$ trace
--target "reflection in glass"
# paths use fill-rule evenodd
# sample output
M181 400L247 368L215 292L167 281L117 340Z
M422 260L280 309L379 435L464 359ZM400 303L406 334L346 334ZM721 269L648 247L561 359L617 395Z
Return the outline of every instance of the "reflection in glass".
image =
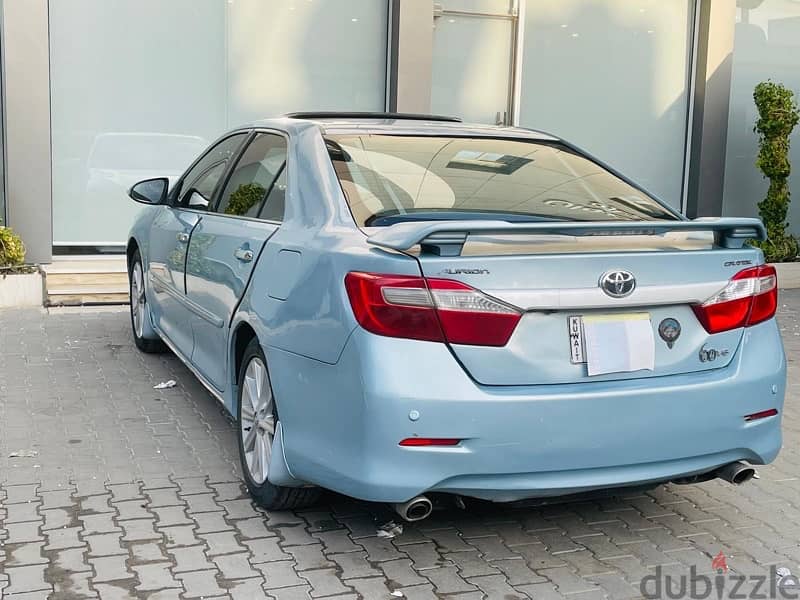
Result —
M140 207L126 196L128 190L136 181L164 175L174 182L211 141L235 125L291 111L332 109L377 110L384 109L388 0L348 0L344 10L341 0L288 1L279 0L49 0L53 189L53 236L56 245L124 245L130 224Z
M800 4L791 0L764 0L755 2L739 3L734 42L733 65L727 140L723 210L724 214L734 216L757 216L757 203L765 197L768 184L754 164L758 151L757 136L752 129L758 116L752 97L755 86L760 82L769 79L783 84L793 90L800 101ZM790 160L794 168L789 181L791 195L794 200L790 206L789 221L791 232L800 235L800 128L796 127L791 138Z
M634 179L675 208L680 207L687 125L689 65L694 4L691 0L528 0L525 12L520 121L523 126L553 132L584 148Z

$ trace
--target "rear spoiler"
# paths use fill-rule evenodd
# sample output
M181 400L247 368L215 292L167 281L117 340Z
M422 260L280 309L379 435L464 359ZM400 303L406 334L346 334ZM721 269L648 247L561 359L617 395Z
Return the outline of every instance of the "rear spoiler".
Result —
M701 231L714 232L716 244L726 248L742 248L748 240L766 240L766 230L762 222L754 218L700 218L693 220L616 222L590 221L514 223L503 221L465 220L455 221L422 221L398 223L384 228L368 237L368 242L376 246L405 252L419 244L423 252L444 256L458 256L469 235L531 235L542 234L580 236L649 235L657 235L675 231L680 232Z

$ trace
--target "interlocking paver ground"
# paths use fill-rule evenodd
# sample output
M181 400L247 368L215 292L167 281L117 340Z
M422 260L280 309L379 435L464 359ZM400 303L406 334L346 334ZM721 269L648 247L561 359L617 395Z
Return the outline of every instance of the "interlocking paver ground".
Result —
M406 524L403 534L391 540L376 537L376 526L394 517L385 506L359 502L329 493L317 507L294 513L267 513L253 506L240 482L235 428L218 404L173 355L142 355L132 345L126 307L0 311L0 557L0 599L163 598L394 598L513 599L520 598L637 598L641 579L660 570L675 577L688 574L690 568L712 576L711 558L722 550L732 571L749 576L765 574L780 566L800 574L800 411L795 401L800 391L800 290L782 293L779 318L789 362L789 384L784 419L784 449L776 463L759 469L762 479L738 488L717 481L691 486L666 485L650 491L626 491L537 507L469 503L467 511L445 505L422 523ZM173 378L178 386L155 391L154 384Z

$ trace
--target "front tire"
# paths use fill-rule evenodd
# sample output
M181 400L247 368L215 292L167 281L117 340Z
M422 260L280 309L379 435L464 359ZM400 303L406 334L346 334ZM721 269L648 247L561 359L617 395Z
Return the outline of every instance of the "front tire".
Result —
M131 266L129 271L130 313L133 338L136 346L141 351L147 353L160 353L165 351L166 347L153 331L149 321L150 317L145 294L145 283L140 253L136 249L131 260Z
M270 379L262 349L257 339L253 339L246 348L238 378L238 407L237 412L239 449L243 474L249 492L258 505L269 510L285 510L302 508L311 505L318 499L320 489L311 487L285 487L272 484L269 480L269 466L278 419L277 405L272 391Z

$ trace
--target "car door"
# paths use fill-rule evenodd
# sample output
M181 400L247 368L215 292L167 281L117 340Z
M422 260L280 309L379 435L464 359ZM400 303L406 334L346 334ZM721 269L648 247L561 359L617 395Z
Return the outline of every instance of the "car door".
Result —
M194 309L192 324L194 335L193 364L209 382L222 391L225 387L227 331L233 314L243 294L265 242L278 228L283 218L286 189L287 138L277 132L256 132L232 169L215 206L204 215L192 234L189 246L186 275L187 297Z
M152 224L149 237L149 262L147 268L148 283L151 294L150 302L153 322L182 355L189 359L193 345L193 333L191 327L190 312L186 302L185 271L189 242L193 231L210 205L231 158L247 137L247 131L224 138L197 160L171 190L169 204L162 207Z

